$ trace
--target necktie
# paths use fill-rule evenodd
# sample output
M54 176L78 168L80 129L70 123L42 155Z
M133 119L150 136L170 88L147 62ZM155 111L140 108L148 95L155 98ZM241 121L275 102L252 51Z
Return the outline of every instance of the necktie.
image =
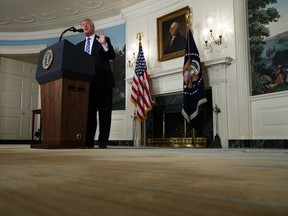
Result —
M86 53L90 54L90 38L87 38L86 42L85 51Z

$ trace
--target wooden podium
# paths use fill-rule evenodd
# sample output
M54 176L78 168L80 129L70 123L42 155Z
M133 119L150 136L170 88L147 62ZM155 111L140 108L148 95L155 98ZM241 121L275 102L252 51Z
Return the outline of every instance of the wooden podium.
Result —
M38 144L31 143L31 148L47 148L51 149L64 148L85 148L88 106L89 90L90 82L94 75L94 59L73 44L66 40L62 40L40 52L36 74L36 79L40 85L41 94L42 142Z

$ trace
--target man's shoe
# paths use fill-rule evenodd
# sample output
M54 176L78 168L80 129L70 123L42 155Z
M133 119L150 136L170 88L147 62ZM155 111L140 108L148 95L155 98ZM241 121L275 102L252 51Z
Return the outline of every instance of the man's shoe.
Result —
M86 148L91 149L95 148L93 147L95 146L86 146Z
M103 144L98 146L100 147L98 148L102 149L106 149L107 147L108 146L104 144L103 146Z

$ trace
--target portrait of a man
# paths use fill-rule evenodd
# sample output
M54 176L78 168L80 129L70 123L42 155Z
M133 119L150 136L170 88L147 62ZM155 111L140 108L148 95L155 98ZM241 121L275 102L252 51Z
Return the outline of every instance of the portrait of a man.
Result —
M188 31L186 27L186 21L185 17L186 13L189 9L189 7L183 8L168 14L161 17L157 18L158 50L158 60L163 61L179 57L184 55L185 51L186 43L186 36Z
M166 47L164 54L168 54L169 53L174 52L185 49L186 40L184 36L179 32L179 23L177 22L173 22L170 26L169 30L170 36L169 40Z

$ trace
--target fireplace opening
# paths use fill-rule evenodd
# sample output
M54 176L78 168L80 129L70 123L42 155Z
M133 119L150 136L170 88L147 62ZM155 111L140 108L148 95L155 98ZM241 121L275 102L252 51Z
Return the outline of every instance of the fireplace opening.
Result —
M199 107L199 111L197 116L193 120L188 123L184 118L182 114L183 93L177 92L179 93L160 96L155 98L155 103L154 103L152 111L149 112L146 127L146 137L151 139L158 138L164 138L195 137L207 137L207 146L211 143L213 139L213 120L212 89L210 88L205 90L207 102L203 104Z

